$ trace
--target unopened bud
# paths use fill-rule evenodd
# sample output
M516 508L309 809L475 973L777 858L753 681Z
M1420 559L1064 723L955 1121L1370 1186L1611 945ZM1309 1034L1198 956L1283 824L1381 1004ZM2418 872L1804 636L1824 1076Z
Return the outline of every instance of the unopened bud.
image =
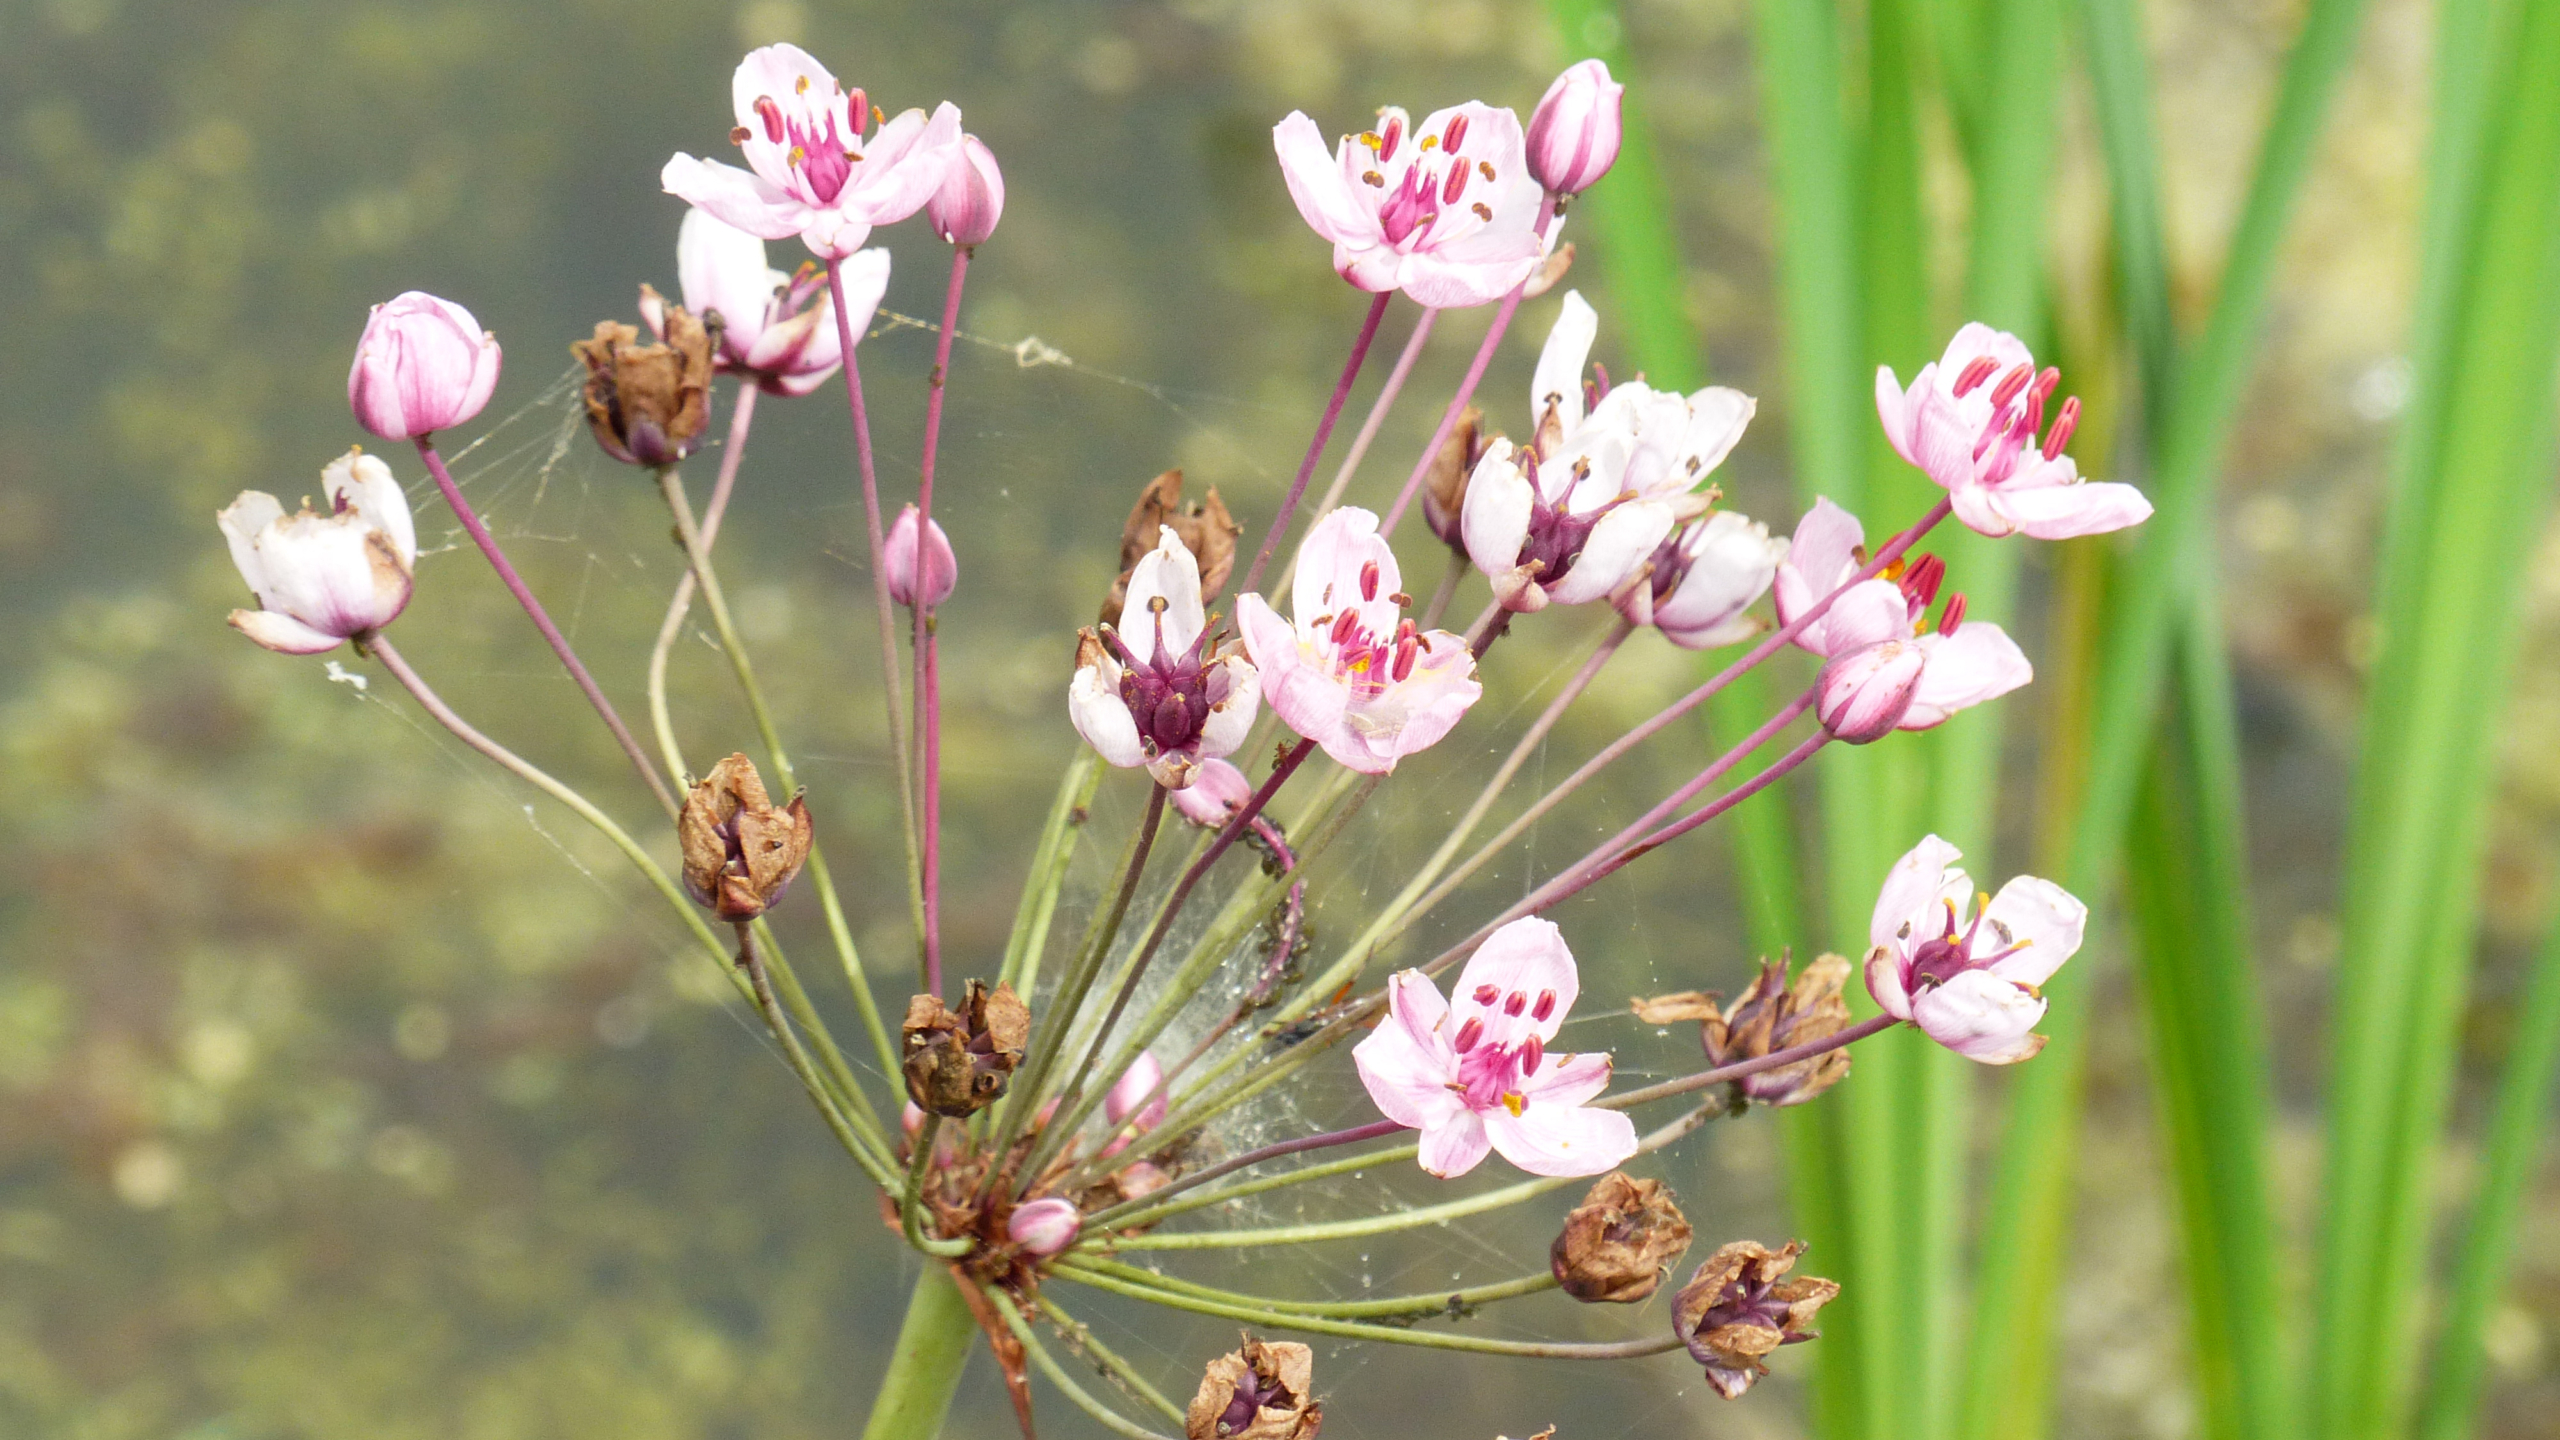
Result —
M1311 1397L1312 1353L1308 1346L1289 1342L1262 1343L1247 1336L1240 1350L1211 1361L1185 1416L1185 1440L1311 1440L1321 1430L1321 1406Z
M1925 667L1925 656L1918 646L1898 640L1887 640L1829 659L1816 679L1816 713L1823 726L1834 738L1854 744L1869 743L1893 732L1910 709Z
M1811 1325L1817 1311L1840 1293L1837 1282L1813 1277L1786 1278L1804 1245L1791 1241L1775 1253L1752 1241L1737 1241L1719 1248L1678 1293L1673 1308L1675 1332L1705 1369L1709 1382L1726 1400L1740 1397L1767 1369L1764 1358L1780 1346L1819 1338Z
M1044 1197L1024 1202L1013 1210L1007 1222L1007 1237L1024 1252L1039 1259L1059 1254L1075 1241L1080 1231L1081 1215L1074 1204L1062 1198Z
M1700 1018L1702 1044L1710 1067L1721 1067L1828 1038L1848 1025L1852 1018L1841 993L1851 968L1846 958L1826 953L1808 964L1789 985L1786 959L1765 964L1756 979L1728 1008L1710 1008ZM1811 1100L1846 1077L1851 1065L1850 1051L1845 1047L1742 1078L1735 1086L1749 1101L1774 1107L1795 1105Z
M929 223L944 240L957 246L972 247L984 242L997 226L1003 209L1005 193L1001 172L990 150L974 135L964 135L959 153L947 173L942 186L925 207Z
M928 1113L963 1119L1001 1097L1027 1043L1030 1019L1028 1008L1007 984L989 991L981 980L970 980L962 1009L956 1012L934 995L918 994L911 998L903 1026L903 1073L910 1099Z
M696 315L660 300L652 307L662 318L665 342L641 345L637 328L611 320L597 323L592 338L571 344L571 351L589 372L582 396L591 432L608 455L625 463L650 466L673 464L693 452L707 423L715 340Z
M956 556L939 521L926 522L923 564L918 563L918 508L911 504L903 507L886 537L884 558L891 598L900 605L912 607L919 603L919 573L921 569L922 603L930 607L946 602L956 587Z
M1169 793L1170 803L1177 813L1192 824L1207 828L1223 827L1249 800L1255 788L1239 768L1223 759L1210 759L1202 762L1193 772L1191 785Z
M1132 1121L1139 1130L1151 1128L1163 1120L1167 1112L1166 1098L1163 1092L1164 1070L1152 1053L1142 1051L1107 1094L1104 1103L1106 1121L1113 1126Z
M1569 1215L1551 1247L1551 1267L1563 1290L1578 1300L1594 1303L1636 1303L1648 1298L1691 1243L1692 1231L1666 1186L1658 1180L1636 1179L1614 1171L1602 1177Z
M408 440L470 421L486 405L501 371L501 350L493 335L481 329L467 308L423 292L411 291L373 308L361 336L348 383L349 405L361 425L386 440Z
M1536 108L1525 133L1529 172L1547 191L1563 197L1578 194L1598 181L1613 166L1622 140L1623 86L1612 79L1604 62L1588 58L1566 69L1551 85Z
M813 824L802 798L795 796L785 807L774 807L753 763L742 754L731 754L691 788L677 821L684 882L692 896L727 922L753 920L777 901L805 862L813 842Z

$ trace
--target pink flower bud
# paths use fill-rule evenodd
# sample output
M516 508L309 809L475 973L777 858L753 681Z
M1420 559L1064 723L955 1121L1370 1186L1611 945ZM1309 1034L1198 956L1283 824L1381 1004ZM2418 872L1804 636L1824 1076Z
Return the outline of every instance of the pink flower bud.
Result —
M961 247L973 247L985 241L997 226L1003 209L1005 192L1001 172L993 155L976 136L966 134L938 192L926 204L927 217L935 232L948 242Z
M501 350L493 335L480 329L470 312L461 305L413 290L374 308L360 339L348 384L349 404L360 424L386 440L409 440L467 422L479 413L493 392L501 367Z
M1074 1242L1080 1230L1081 1216L1075 1205L1062 1198L1044 1197L1028 1201L1013 1210L1007 1224L1007 1234L1014 1244L1033 1257L1044 1258L1058 1254Z
M1925 668L1926 656L1920 646L1899 640L1885 640L1827 661L1816 681L1816 712L1824 728L1837 739L1856 744L1870 743L1892 732L1908 714Z
M940 522L929 522L920 596L918 552L918 509L911 504L903 508L886 538L885 557L890 595L898 604L937 606L946 601L956 588L956 558Z
M1132 1119L1139 1130L1151 1128L1163 1120L1167 1112L1166 1098L1160 1091L1164 1077L1163 1069L1152 1053L1142 1052L1106 1095L1104 1106L1106 1119L1114 1127Z
M1191 785L1170 793L1170 802L1179 815L1195 825L1211 828L1223 826L1251 797L1254 786L1237 767L1222 759L1204 760L1193 772Z
M1533 114L1526 133L1528 167L1532 176L1548 191L1561 196L1576 195L1597 182L1610 169L1619 151L1623 129L1621 112L1624 87L1612 80L1604 62L1588 58L1566 69L1551 85Z

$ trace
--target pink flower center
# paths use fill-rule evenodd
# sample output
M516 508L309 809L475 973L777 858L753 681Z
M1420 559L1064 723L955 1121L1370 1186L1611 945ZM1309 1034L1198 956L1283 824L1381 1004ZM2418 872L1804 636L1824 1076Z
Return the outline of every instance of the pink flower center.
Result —
M753 105L766 141L788 145L785 161L798 176L809 200L820 205L832 204L841 193L860 154L853 147L859 143L859 126L867 105L863 92L856 90L849 98L849 113L855 116L856 133L849 137L841 134L833 108L822 104L811 108L801 101L788 110L771 95L759 96ZM804 96L809 82L804 78L798 83Z
M1959 930L1959 911L1953 899L1945 901L1947 917L1943 933L1923 941L1909 952L1906 987L1913 995L1945 983L1968 971L1985 969L2026 947L2027 942L2015 940L2005 926L1997 921L1988 921L2002 948L1985 956L1972 953L1978 933L1987 920L1987 902L1981 902L1971 922Z
M1429 246L1443 216L1466 212L1489 224L1495 215L1484 199L1466 200L1469 187L1479 180L1489 187L1498 176L1490 161L1468 159L1461 153L1468 129L1467 115L1453 116L1440 136L1422 136L1392 186L1383 168L1369 168L1360 177L1370 188L1389 191L1376 208L1387 243L1409 254ZM1401 113L1388 115L1380 130L1361 134L1355 142L1371 150L1376 167L1389 167L1406 149Z

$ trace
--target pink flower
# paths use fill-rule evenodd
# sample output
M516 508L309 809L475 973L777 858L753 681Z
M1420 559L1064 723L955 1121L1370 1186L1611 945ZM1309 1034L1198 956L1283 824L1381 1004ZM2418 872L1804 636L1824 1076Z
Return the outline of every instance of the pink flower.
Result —
M1007 1237L1024 1252L1037 1258L1054 1256L1073 1244L1080 1230L1081 1216L1074 1203L1059 1197L1042 1197L1024 1202L1013 1210L1007 1220Z
M772 395L799 396L814 392L842 363L841 345L824 272L806 264L796 276L768 267L763 240L698 207L689 210L679 230L678 271L684 305L698 317L719 316L717 370L742 376ZM857 338L867 330L888 280L890 259L888 250L874 247L849 256L840 267L848 300L858 312L851 327ZM653 334L665 340L664 302L645 286L639 310Z
M261 608L232 610L228 622L261 646L285 654L312 654L331 650L347 638L381 628L399 615L411 597L416 550L413 522L402 490L381 460L354 450L323 469L321 482L332 509L319 515L306 508L288 517L275 496L247 490L216 516L237 568Z
M1197 560L1170 526L1159 526L1159 544L1133 566L1119 626L1086 633L1068 695L1071 722L1107 763L1127 769L1143 765L1164 788L1179 792L1190 785L1200 764L1232 753L1247 739L1262 694L1256 666L1237 653L1211 652Z
M1274 129L1275 149L1292 198L1310 227L1334 245L1334 266L1350 283L1373 293L1399 290L1430 309L1472 306L1500 298L1527 281L1545 256L1538 226L1543 191L1526 166L1521 128L1513 112L1472 102L1433 113L1417 131L1403 109L1382 108L1376 129L1344 138L1330 157L1313 120L1295 111Z
M1986 900L1968 923L1962 916L1973 893L1954 846L1931 834L1897 862L1883 885L1873 916L1866 979L1871 995L1886 1013L1918 1025L1930 1038L1984 1064L2007 1064L2030 1058L2042 1048L2045 1037L2031 1033L2048 1006L2037 991L2082 944L2087 907L2051 881L2019 875Z
M1905 392L1889 367L1878 367L1876 401L1886 435L1898 453L1949 492L1954 513L1966 526L1993 538L2020 532L2042 539L2059 539L2123 529L2147 519L2153 508L2137 488L2125 484L2084 482L2065 450L2080 412L2077 397L2064 401L2049 433L2037 444L2048 397L2060 379L2058 370L2037 371L2030 351L2015 336L1974 322L1960 329L1939 361L1922 367Z
M360 340L348 381L349 404L360 424L386 440L409 440L470 421L485 406L499 377L502 353L494 335L482 330L467 308L425 293L412 290L373 308Z
M1255 787L1235 765L1223 759L1203 760L1193 774L1191 785L1171 793L1170 802L1177 813L1192 824L1206 828L1221 828L1249 801Z
M1769 536L1767 526L1730 511L1717 511L1671 536L1656 550L1646 569L1612 597L1622 616L1634 625L1654 624L1673 644L1695 650L1736 643L1759 633L1764 624L1747 614L1748 607L1769 589L1789 542Z
M964 135L959 157L951 164L943 184L926 207L929 224L946 242L965 248L983 243L997 226L1004 208L1005 188L1001 172L990 150L974 135Z
M1964 620L1964 596L1951 596L1933 632L1925 618L1946 572L1941 560L1925 555L1900 567L1897 580L1878 577L1857 583L1795 636L1795 644L1830 661L1817 681L1817 714L1836 737L1862 743L1891 731L1930 729L1959 711L2029 684L2033 669L2015 643L1994 623ZM1779 618L1784 625L1855 576L1864 566L1863 527L1847 512L1821 497L1799 524L1787 556L1778 566L1774 588Z
M1493 1148L1522 1170L1547 1176L1579 1176L1606 1172L1636 1152L1637 1134L1627 1115L1586 1105L1607 1087L1612 1065L1606 1053L1548 1055L1545 1046L1555 1038L1578 992L1578 969L1555 924L1526 917L1501 927L1473 954L1458 982L1454 1007L1418 969L1399 972L1389 980L1389 1016L1354 1049L1355 1065L1372 1099L1387 1118L1422 1131L1419 1160L1425 1170L1445 1178L1466 1174Z
M862 248L872 227L911 216L936 194L961 149L961 116L956 107L943 103L930 118L911 108L864 138L874 112L860 89L848 94L830 72L797 46L776 43L748 53L733 75L734 142L742 149L748 170L679 153L661 170L663 188L768 241L797 234L821 259L838 260Z
M1381 774L1442 738L1481 694L1472 653L1462 637L1445 631L1421 632L1402 612L1411 599L1401 591L1399 567L1370 510L1346 506L1331 512L1315 526L1300 550L1293 585L1293 621L1283 621L1260 595L1243 595L1237 608L1246 645L1261 674L1262 689L1278 716L1301 736L1314 740L1338 763L1362 773Z
M919 569L923 572L921 603L936 607L947 601L956 588L956 557L939 520L927 523L923 565L918 563L918 508L911 503L903 507L885 539L884 554L891 598L899 604L912 607L919 603Z
M1594 58L1569 66L1551 85L1534 111L1526 133L1526 150L1531 173L1547 191L1563 197L1577 194L1593 186L1613 164L1621 145L1623 85L1613 81L1604 62Z
M1615 594L1655 554L1677 524L1704 511L1706 501L1692 492L1740 439L1755 403L1737 391L1710 387L1688 398L1631 381L1606 391L1586 413L1585 362L1597 329L1596 311L1575 292L1567 293L1532 380L1534 439L1524 448L1496 439L1467 480L1460 529L1470 559L1487 574L1506 609L1528 612L1552 603L1577 604Z

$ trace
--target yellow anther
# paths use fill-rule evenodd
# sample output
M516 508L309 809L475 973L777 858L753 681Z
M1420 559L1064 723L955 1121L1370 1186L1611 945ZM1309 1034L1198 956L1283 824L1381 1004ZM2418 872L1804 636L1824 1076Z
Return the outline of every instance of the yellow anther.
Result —
M1501 1102L1504 1108L1515 1118L1521 1116L1525 1107L1525 1096L1519 1092L1515 1091L1504 1094Z

